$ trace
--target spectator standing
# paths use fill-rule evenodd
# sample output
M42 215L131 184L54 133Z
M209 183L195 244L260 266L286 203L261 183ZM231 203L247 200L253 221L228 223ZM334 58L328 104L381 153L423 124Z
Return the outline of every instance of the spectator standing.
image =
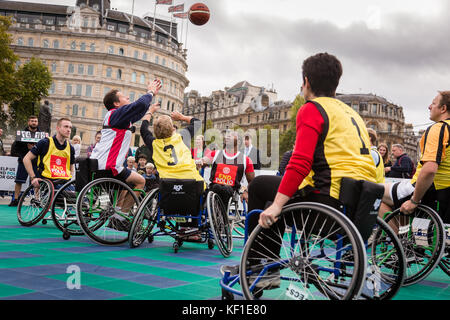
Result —
M245 156L249 157L252 160L253 166L255 170L260 170L261 168L260 153L258 149L252 145L252 141L250 135L245 135L244 140L244 146L245 144L244 152Z
M45 100L43 105L40 106L38 121L40 125L40 129L44 132L50 133L51 121L52 118L50 109L49 105L49 101Z
M81 137L77 135L75 135L72 139L71 145L74 147L75 153L75 158L78 158L80 156L81 148Z
M147 156L146 158L145 154L140 154L139 157L136 157L137 161L137 166L136 170L139 174L144 175L146 172Z
M17 157L18 157L18 165L16 173L15 186L14 197L9 205L10 206L17 206L21 189L23 184L27 182L28 174L23 163L23 159L27 153L31 150L35 143L23 142L19 141L15 141L11 147L11 155ZM23 131L38 132L40 131L38 124L39 124L37 116L32 115L28 119L27 127L24 128ZM32 166L35 172L37 172L37 160L32 161Z
M5 150L4 151L4 147L3 142L1 137L3 134L3 130L4 129L0 128L0 156L6 156L7 154Z
M102 135L101 131L97 131L95 137L95 142L88 147L87 150L87 157L90 158L92 153L92 152L97 144L98 143L100 142Z
M129 156L127 159L127 167L130 171L135 172L137 171L135 167L135 158L133 156Z
M385 171L388 173L386 176L392 178L404 178L408 179L412 178L414 171L414 164L408 155L405 153L404 148L401 144L394 144L392 147L392 154L396 160L393 166L389 168Z
M375 130L371 128L367 128L371 144L371 148L370 152L374 161L374 162L376 169L376 177L377 183L384 183L385 181L385 173L383 159L381 155L378 151L376 146L377 140L377 134Z
M388 172L387 169L388 167L392 167L392 163L389 156L388 147L385 143L380 143L378 146L378 150L383 159L385 174Z

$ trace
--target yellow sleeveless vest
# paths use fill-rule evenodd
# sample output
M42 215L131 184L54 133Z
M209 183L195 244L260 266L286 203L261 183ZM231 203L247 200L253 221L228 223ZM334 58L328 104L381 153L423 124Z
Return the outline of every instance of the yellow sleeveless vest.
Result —
M422 162L433 161L439 162L438 169L434 178L434 183L436 190L446 189L450 187L450 158L449 137L450 133L449 131L450 127L446 126L441 122L438 122L428 128L421 138L420 145L420 160L414 176L411 181L411 183L415 183L422 167ZM424 158L424 152L428 151L427 158ZM450 125L450 120L443 120L449 125Z
M317 190L322 194L328 195L339 200L340 184L342 177L347 177L359 180L364 180L376 182L376 169L370 151L370 139L364 122L357 112L344 103L334 98L326 97L320 97L310 101L315 104L325 121L324 125L323 132L319 138L314 155L312 170L302 183L298 189L302 189L308 186Z
M184 143L182 137L179 133L174 133L171 138L161 139L155 139L152 144L153 150L153 157L154 163L159 173L160 178L185 179L194 179L198 181L203 181L204 179L199 173L196 167L195 162L188 147Z
M375 163L376 167L376 182L379 183L384 183L385 181L385 175L383 159L381 156L381 155L376 148L377 147L372 147L371 151L374 152L376 152L378 154L379 160L378 164Z
M48 150L46 154L43 158L39 157L40 163L42 162L43 166L43 170L41 174L43 177L51 179L63 179L68 180L72 178L70 167L70 159L71 153L70 144L67 140L65 149L60 150L56 147L54 142L53 137L49 137L49 146Z

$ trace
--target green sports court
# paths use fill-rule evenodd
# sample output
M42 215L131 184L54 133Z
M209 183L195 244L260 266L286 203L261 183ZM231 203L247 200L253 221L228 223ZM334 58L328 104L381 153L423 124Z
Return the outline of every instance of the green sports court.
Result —
M32 227L23 227L17 222L16 208L0 204L0 300L217 300L221 299L220 274L219 269L222 264L238 264L243 247L243 240L235 240L232 255L228 258L224 259L217 248L210 250L206 243L184 243L178 253L174 253L172 247L173 239L169 237L157 237L153 243L146 242L138 248L130 249L126 243L120 246L102 246L94 243L85 236L72 237L68 240L64 240L61 233L50 220L46 225L39 223ZM435 269L426 279L414 285L401 288L394 300L450 300L450 278L441 269ZM80 271L80 288L69 289L71 282L74 268Z

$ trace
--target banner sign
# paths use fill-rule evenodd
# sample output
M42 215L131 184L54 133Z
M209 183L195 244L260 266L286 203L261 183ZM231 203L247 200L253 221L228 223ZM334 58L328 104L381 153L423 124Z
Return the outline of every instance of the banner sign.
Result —
M18 163L18 157L0 156L0 191L14 191L15 185L15 181ZM28 187L28 178L27 183L22 184L22 192Z
M37 132L23 131L19 130L17 131L16 132L16 141L25 142L36 143L42 139L48 137L48 133L46 132Z

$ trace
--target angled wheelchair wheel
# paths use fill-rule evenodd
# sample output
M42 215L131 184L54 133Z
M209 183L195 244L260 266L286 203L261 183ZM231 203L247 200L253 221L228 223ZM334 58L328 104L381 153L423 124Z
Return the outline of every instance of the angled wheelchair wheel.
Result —
M401 243L397 236L387 223L380 218L377 218L376 225L368 241L367 249L368 265L366 276L366 281L360 297L363 299L371 299L378 300L391 299L396 295L403 284L406 276L406 261L404 252Z
M248 239L241 257L240 268L240 282L245 299L307 300L344 300L357 298L361 291L365 278L366 262L366 253L362 239L353 223L340 212L328 206L317 203L305 202L285 206L277 222L269 229L264 229L258 225L253 231Z
M156 218L158 210L158 201L159 189L153 189L143 200L139 206L130 229L128 241L130 248L135 248L139 246L149 237L156 222Z
M52 202L54 194L54 186L49 180L43 179L39 183L39 188L35 188L30 182L30 185L22 194L19 200L17 210L17 215L19 223L24 226L31 226L39 222L45 215L48 211Z
M245 216L243 216L239 210L239 203L233 199L233 197L229 199L229 200L227 208L228 215L228 219L231 226L231 231L233 236L237 238L243 238L244 236L245 222Z
M445 239L446 239L444 254L439 264L439 266L449 277L450 275L450 224L445 224L444 226L446 231L446 235Z
M445 249L445 232L443 222L437 213L429 207L420 204L412 214L404 214L398 209L387 215L384 220L395 230L404 250L407 265L406 274L404 285L412 285L426 278L434 269L440 261Z
M90 182L83 188L77 198L76 205L77 210L76 214L78 223L85 235L95 242L104 245L118 245L128 241L128 233L139 202L138 198L134 191L126 184L118 180L110 178L101 178Z
M76 216L76 204L77 194L75 190L75 180L70 180L63 185L55 194L52 204L51 209L52 220L57 228L62 231L65 237L72 235L81 235L84 233L79 226Z
M214 239L219 250L224 257L230 257L233 247L233 241L231 231L231 226L228 220L228 213L222 201L218 195L213 192L209 192L207 196L207 202L206 200L207 207L209 226L212 232Z

